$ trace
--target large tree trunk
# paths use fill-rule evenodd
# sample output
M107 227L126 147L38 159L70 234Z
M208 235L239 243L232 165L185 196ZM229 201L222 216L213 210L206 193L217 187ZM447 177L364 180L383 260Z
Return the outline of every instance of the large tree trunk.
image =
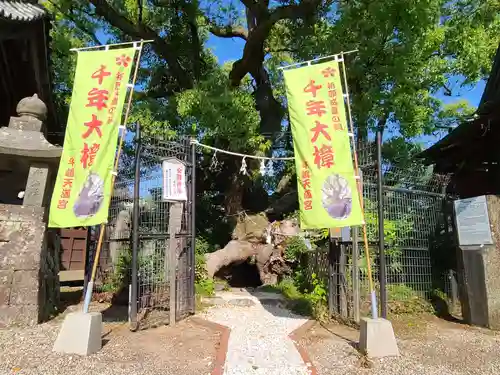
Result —
M291 220L286 220L280 223L270 223L264 213L246 216L239 219L232 236L233 240L228 243L224 248L212 253L206 254L206 268L208 276L212 278L221 268L244 262L253 257L259 272L260 279L263 284L275 284L280 276L290 272L290 266L284 258L283 253L286 239L291 236L297 235L299 230L297 223Z
M224 178L227 178L224 182L224 195L225 193L224 202L225 214L230 218L236 217L236 215L243 211L243 207L244 185L245 181L243 176L238 172L240 167L238 164L239 161L236 159L232 159L228 164L228 168L230 168L230 173L224 174ZM222 174L220 177L223 178Z
M259 250L258 246L247 241L243 241L231 240L224 248L212 253L206 254L206 267L208 276L211 278L222 268L232 264L246 261L250 257L257 255Z

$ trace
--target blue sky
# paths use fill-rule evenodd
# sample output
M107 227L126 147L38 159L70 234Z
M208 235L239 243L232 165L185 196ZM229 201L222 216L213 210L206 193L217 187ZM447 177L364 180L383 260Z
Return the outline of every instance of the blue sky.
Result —
M210 35L206 46L211 49L217 57L220 64L222 64L228 61L233 61L241 58L244 45L244 41L239 38L221 38ZM465 87L458 90L457 94L451 97L443 95L442 92L437 94L436 97L442 100L445 104L452 103L458 100L463 99L468 100L471 105L477 107L485 87L485 82L482 81L471 87ZM423 145L425 148L430 146L445 135L447 131L443 131L438 134L431 136L423 136L418 139ZM103 43L108 39L106 34L102 32L97 32L97 36Z
M207 47L211 48L221 64L239 59L242 55L244 45L244 41L239 38L220 38L210 35L207 43ZM446 104L452 103L465 98L472 106L477 107L485 87L485 82L482 81L471 87L467 87L461 88L457 93L455 89L453 97L446 96L441 92L435 95L441 100ZM420 142L425 149L447 134L448 133L444 130L434 135L428 136L423 136L416 139L416 141ZM97 32L97 36L103 43L107 40L108 35L101 31ZM201 6L208 8L215 3L205 0L201 0ZM243 7L237 2L237 11L244 15ZM383 138L385 139L391 136L387 131ZM228 6L233 2L222 0Z
M237 60L241 57L244 45L244 41L238 38L226 39L210 36L206 46L212 49L221 64L227 61ZM442 100L446 104L452 103L458 100L466 99L473 106L477 107L485 87L485 81L480 81L479 83L471 87L465 87L456 91L456 95L452 96L453 97L446 96L441 92L436 95L436 97ZM446 131L444 131L432 136L423 136L418 139L422 143L424 147L428 147L447 134Z
M207 43L207 47L213 50L218 59L220 64L222 64L227 61L233 61L239 59L241 56L243 51L244 43L241 39L236 38L230 39L219 38L211 36ZM465 99L469 101L471 105L476 106L478 105L485 87L485 82L480 82L472 87L460 89L457 95L451 97L438 93L436 96L442 100L445 104L454 102L460 99ZM428 136L420 137L419 141L423 143L424 147L428 147L434 143L447 133L443 131L441 134L433 136ZM144 197L149 195L149 189L153 186L149 186L146 184L142 184L141 189L141 196ZM129 132L127 135L127 140L131 140L133 136L133 132ZM105 35L100 35L102 41L106 40ZM155 174L160 175L161 171L159 167ZM159 186L155 179L155 187Z

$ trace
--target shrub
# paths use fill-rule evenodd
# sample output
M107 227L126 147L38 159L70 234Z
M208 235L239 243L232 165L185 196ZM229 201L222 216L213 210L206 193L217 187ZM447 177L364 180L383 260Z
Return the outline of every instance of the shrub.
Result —
M209 252L210 248L208 242L201 238L196 238L195 249L195 293L200 296L210 296L214 295L215 291L215 284L213 280L208 278L206 270L205 258L205 254Z
M284 253L284 258L288 261L293 262L297 262L300 258L302 254L307 253L308 249L305 243L304 239L299 236L292 236L294 237L289 237L286 241Z
M430 302L422 294L417 292L410 287L404 284L387 284L388 308L388 313L393 315L414 314L428 313L433 311L433 308Z

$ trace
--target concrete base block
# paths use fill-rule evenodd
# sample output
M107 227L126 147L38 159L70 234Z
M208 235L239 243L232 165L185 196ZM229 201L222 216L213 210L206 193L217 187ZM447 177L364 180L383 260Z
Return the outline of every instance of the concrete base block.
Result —
M381 318L377 319L363 318L360 323L360 331L359 348L361 352L372 358L379 358L384 357L399 356L399 351L393 329L391 322Z
M54 344L53 351L62 353L83 355L86 356L98 352L102 346L102 317L101 313L92 312L94 313L73 312L67 315L64 321L58 336Z

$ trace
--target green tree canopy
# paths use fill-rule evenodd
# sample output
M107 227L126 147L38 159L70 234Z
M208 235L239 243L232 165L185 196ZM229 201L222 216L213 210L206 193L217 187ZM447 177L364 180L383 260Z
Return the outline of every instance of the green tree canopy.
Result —
M144 49L132 120L140 121L148 133L196 134L202 141L218 147L251 154L292 151L290 139L282 136L289 131L282 77L276 67L289 63L356 49L356 53L345 56L353 115L358 141L366 142L371 131L378 129L393 135L386 148L387 155L412 155L417 148L408 140L437 131L436 125L453 125L475 112L467 102L459 101L445 106L437 94L452 96L463 86L473 85L488 74L494 54L500 40L500 3L496 0L279 0L220 0L216 1L178 0L45 0L44 4L53 14L52 47L56 97L63 117L68 105L76 56L68 51L72 47L142 39L154 41ZM210 156L206 155L200 161L200 188L219 201L228 214L244 209L244 197L249 191L249 181L258 182L257 186L271 188L276 187L284 172L294 169L281 163L271 181L263 181L254 173L247 179L238 175L240 159L219 157L223 170L209 170ZM206 44L210 37L241 39L244 45L240 58L232 63L220 64Z

